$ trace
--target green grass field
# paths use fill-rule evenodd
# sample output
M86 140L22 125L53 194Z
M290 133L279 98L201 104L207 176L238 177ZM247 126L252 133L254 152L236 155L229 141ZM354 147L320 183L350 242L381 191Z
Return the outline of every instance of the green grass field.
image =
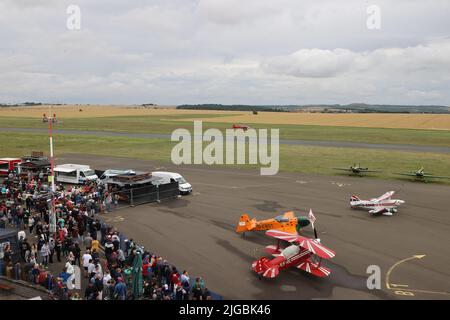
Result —
M371 128L303 125L274 125L256 124L251 126L256 129L263 128L280 128L280 139L301 140L343 141L367 143L404 144L412 145L443 146L450 147L450 132L442 130L398 129ZM170 134L174 129L181 128L193 129L193 122L182 121L185 115L162 115L157 116L135 116L92 118L74 118L64 119L56 128L75 130L114 131L118 132ZM12 127L27 128L46 128L46 125L36 118L13 118L5 117L0 119L0 128ZM230 128L230 124L222 123L206 122L214 115L199 114L197 115L189 115L190 118L194 117L203 118L203 129L214 128L224 130Z
M450 154L421 153L389 151L370 149L366 149L311 147L291 145L280 145L280 171L332 175L340 174L331 168L338 166L347 166L356 162L374 169L381 169L382 173L372 175L372 177L389 179L398 178L390 173L394 172L414 170L423 165L434 174L450 176ZM161 139L150 139L119 137L105 137L66 135L56 135L54 140L56 156L69 153L80 153L107 156L117 156L164 162L170 162L171 147L176 143ZM22 156L29 153L33 150L48 150L48 135L42 134L0 132L2 139L0 150L1 156ZM441 183L450 184L450 180L441 180ZM257 167L239 165L234 167Z

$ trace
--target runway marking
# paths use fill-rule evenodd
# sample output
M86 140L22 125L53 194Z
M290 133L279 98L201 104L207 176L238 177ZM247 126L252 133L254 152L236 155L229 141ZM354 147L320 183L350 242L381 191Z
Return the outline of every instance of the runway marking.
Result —
M248 176L255 177L263 177L257 173L253 173L238 172L231 170L230 171L213 169L201 168L191 168L187 167L182 169L185 171L198 171L205 172L220 173L224 173L228 175ZM273 175L275 176L264 176L268 179L291 179L291 177L287 177L278 175Z
M121 222L125 220L126 219L121 216L116 216L118 217L105 217L103 218L105 222Z
M352 184L347 183L343 183L334 181L330 181L330 183L339 187L349 186Z
M275 185L279 184L283 184L281 183L271 183L252 185L234 186L226 186L224 185L207 183L197 182L196 185L214 186L215 187L229 189L245 189L262 187L266 187Z
M414 255L414 256L401 260L394 264L388 271L386 275L386 285L387 289L391 289L391 286L389 280L391 274L394 269L399 265L410 260L417 259L421 259L425 257L425 255Z
M404 284L396 284L390 283L390 276L393 270L401 264L411 260L424 258L427 255L414 255L410 257L399 261L392 266L388 271L386 275L386 286L388 290L393 290L396 295L409 296L415 296L414 292L415 293L435 294L442 295L450 295L450 292L444 292L427 290L417 289L410 289L408 285ZM408 288L403 290L398 290L398 288Z

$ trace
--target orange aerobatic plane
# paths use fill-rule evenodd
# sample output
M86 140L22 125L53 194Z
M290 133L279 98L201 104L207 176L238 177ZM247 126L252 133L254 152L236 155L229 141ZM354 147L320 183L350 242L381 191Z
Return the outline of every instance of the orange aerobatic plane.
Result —
M264 220L258 221L254 218L251 220L247 214L242 215L236 229L236 233L244 233L248 231L258 231L273 230L277 230L293 234L298 234L300 229L300 228L308 226L310 224L310 220L306 217L302 216L297 218L292 211L290 211L271 219Z

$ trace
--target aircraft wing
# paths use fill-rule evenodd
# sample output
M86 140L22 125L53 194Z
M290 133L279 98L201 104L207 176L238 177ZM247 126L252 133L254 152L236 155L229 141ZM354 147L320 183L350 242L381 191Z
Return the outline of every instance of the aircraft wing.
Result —
M295 226L291 226L287 227L285 227L284 226L283 231L290 234L297 234L297 230Z
M354 171L352 169L348 168L332 168L335 170L350 171Z
M397 175L410 176L416 176L416 174L414 173L393 173Z
M310 259L306 259L306 261L302 261L299 265L296 266L297 268L310 273L318 277L328 277L331 272L331 270L323 266L321 266L317 263L316 262L312 262Z
M377 214L382 212L387 209L383 206L376 206L374 209L369 211L369 213L373 214Z
M290 212L287 212L283 214L283 218L292 219L290 218L295 218L295 216L293 212L292 211L288 211Z
M282 231L274 230L267 230L266 235L273 237L277 239L284 240L290 242L298 242L299 246L307 250L321 258L328 259L335 257L335 253L318 242L317 240L304 237L299 235L287 233Z
M391 199L392 197L395 193L395 191L389 191L377 198L371 199L371 201L375 201L378 202Z
M423 177L426 178L435 178L446 179L450 179L450 177L442 176L437 176L429 174L424 174Z

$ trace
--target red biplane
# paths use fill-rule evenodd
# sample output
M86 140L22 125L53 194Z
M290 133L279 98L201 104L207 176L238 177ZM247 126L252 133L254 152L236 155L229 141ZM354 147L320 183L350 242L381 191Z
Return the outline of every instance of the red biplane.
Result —
M279 240L277 245L270 245L266 247L266 251L275 257L271 261L268 257L263 257L258 260L253 262L252 266L252 270L262 276L268 278L274 278L279 275L279 271L294 266L297 268L312 274L318 277L327 277L331 272L331 270L321 265L322 259L330 259L334 257L335 253L321 244L319 239L312 239L295 234L285 232L276 230L269 230L265 234ZM280 246L280 240L289 241L291 245L283 249ZM315 261L314 256L319 257L318 261Z

